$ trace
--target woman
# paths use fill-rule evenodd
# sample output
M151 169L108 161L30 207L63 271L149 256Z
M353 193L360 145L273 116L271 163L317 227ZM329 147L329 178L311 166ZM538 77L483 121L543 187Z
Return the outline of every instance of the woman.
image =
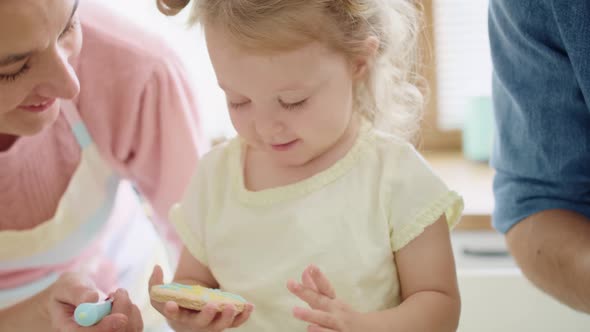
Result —
M49 326L56 330L77 331L71 314L77 304L96 300L119 287L127 289L110 294L114 298L113 313L88 331L137 331L152 324L147 314L141 317L140 310L150 307L145 288L152 267L167 257L159 237L150 223L132 185L147 199L153 208L156 230L173 244L176 238L165 218L170 205L179 199L203 149L194 99L178 61L164 45L91 4L79 5L78 0L5 0L0 3L0 171L0 330L47 330Z

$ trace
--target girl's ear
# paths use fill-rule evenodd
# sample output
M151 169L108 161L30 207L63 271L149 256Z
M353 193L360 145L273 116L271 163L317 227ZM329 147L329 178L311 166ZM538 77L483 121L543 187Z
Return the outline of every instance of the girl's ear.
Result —
M363 80L370 68L372 62L376 56L380 45L380 43L378 39L374 37L369 37L364 44L364 52L360 55L353 59L352 67L352 72L354 80Z

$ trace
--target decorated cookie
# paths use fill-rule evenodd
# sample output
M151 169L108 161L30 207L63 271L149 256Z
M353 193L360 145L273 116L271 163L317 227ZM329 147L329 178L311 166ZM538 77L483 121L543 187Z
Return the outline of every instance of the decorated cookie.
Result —
M208 288L196 285L185 285L177 283L172 283L168 284L158 285L151 287L150 296L152 300L163 303L170 301L176 302L180 307L200 311L208 303L212 303L217 304L218 311L221 312L226 304L233 304L237 312L242 312L245 308L247 301L243 298L237 295L215 289Z

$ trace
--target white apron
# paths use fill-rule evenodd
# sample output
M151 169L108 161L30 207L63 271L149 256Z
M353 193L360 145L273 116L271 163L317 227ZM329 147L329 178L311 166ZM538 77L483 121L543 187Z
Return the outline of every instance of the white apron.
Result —
M24 275L22 283L0 290L0 309L12 305L36 294L55 282L63 271L81 271L91 275L99 288L105 293L113 292L111 280L119 287L127 289L133 302L137 304L142 312L146 330L157 330L163 326L163 318L150 307L147 286L147 282L155 263L167 268L167 254L163 244L146 214L138 196L129 182L123 181L101 157L86 128L80 119L75 105L70 101L62 101L62 109L82 150L80 163L60 201L54 217L30 230L0 231L0 279L7 276ZM51 271L42 275L27 272L42 268ZM108 270L116 273L104 273Z

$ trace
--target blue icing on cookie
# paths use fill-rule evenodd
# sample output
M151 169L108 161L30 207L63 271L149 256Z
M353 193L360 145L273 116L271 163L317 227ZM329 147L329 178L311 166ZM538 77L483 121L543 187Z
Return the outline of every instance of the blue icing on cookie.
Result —
M177 283L171 283L167 284L159 285L158 287L165 289L168 289L182 291L183 289L188 290L192 289L193 286L185 285Z
M219 289L212 289L210 290L218 294L225 297L232 298L232 299L244 302L247 302L244 298L238 295L231 293L222 291Z

